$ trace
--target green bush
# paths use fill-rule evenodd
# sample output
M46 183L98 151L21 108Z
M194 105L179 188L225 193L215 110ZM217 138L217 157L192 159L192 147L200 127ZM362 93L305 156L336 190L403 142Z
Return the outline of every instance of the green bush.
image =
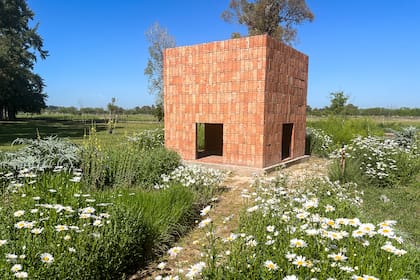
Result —
M159 148L150 151L146 153L144 153L139 164L137 183L139 185L146 188L151 188L155 186L163 183L162 174L167 174L171 172L177 168L180 164L180 158L178 154L165 148Z

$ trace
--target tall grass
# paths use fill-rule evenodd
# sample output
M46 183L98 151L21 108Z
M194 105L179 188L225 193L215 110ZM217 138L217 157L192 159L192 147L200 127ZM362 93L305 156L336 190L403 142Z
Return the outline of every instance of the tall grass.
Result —
M340 146L344 143L345 144L349 143L353 138L359 135L361 136L376 135L381 136L384 132L373 120L366 118L348 118L340 116L329 116L329 117L321 119L314 121L309 119L307 122L308 127L311 127L321 129L328 135L333 139L334 143Z
M98 138L93 128L85 140L82 151L82 165L85 175L83 180L86 184L96 188L102 189L108 187L122 186L129 187L135 186L150 189L162 183L161 175L169 173L177 167L180 163L180 158L175 152L165 149L160 137L150 137L150 133L145 133L126 139L120 143L109 146L103 146Z

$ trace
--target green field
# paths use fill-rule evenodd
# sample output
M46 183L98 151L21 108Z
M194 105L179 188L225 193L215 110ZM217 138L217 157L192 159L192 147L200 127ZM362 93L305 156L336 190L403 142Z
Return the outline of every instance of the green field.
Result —
M42 115L38 116L24 115L18 115L18 119L14 121L0 121L0 151L14 150L15 148L10 146L16 138L29 138L33 139L38 137L55 136L69 139L73 142L79 144L83 141L84 136L88 134L91 127L95 127L99 138L106 144L116 143L122 138L142 131L146 129L151 129L159 127L163 127L163 124L156 121L154 117L150 115L130 115L119 117L115 128L112 134L108 133L107 122L107 116L83 115L55 115Z

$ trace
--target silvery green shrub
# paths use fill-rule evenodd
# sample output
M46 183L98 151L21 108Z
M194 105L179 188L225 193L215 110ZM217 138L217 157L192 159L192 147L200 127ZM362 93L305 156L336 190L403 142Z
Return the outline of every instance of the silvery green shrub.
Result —
M55 136L44 137L46 138L32 139L25 139L19 138L14 141L12 145L21 144L25 145L24 147L15 152L7 152L2 154L0 165L0 169L15 171L20 170L25 168L37 170L38 169L52 169L57 166L61 166L70 168L74 168L78 166L80 162L80 151L78 146L65 139L62 139Z
M400 131L394 131L395 136L395 140L399 145L403 147L408 148L414 144L415 144L417 138L417 134L418 130L414 127L412 126L408 126L410 127L405 127Z

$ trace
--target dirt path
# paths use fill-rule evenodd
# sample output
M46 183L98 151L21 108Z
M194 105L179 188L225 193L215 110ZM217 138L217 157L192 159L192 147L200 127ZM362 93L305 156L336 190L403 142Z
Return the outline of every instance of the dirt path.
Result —
M227 179L224 184L227 189L219 195L217 202L213 205L209 215L216 227L216 235L222 237L226 237L238 228L239 218L239 214L246 202L241 195L242 191L249 188L252 178L252 174L244 172L233 172ZM201 260L202 245L205 243L205 237L202 229L196 228L188 234L180 239L174 246L178 246L183 248L180 254L174 259L170 259L167 255L162 257L158 262L152 264L147 268L131 276L128 280L145 279L153 279L160 274L174 274L180 271L186 272L189 266ZM308 161L293 165L281 171L283 174L287 175L291 184L293 184L310 177L316 177L325 176L327 171L327 160L316 158L310 158ZM166 267L161 270L156 267L159 262L166 262ZM276 176L275 171L268 176Z

